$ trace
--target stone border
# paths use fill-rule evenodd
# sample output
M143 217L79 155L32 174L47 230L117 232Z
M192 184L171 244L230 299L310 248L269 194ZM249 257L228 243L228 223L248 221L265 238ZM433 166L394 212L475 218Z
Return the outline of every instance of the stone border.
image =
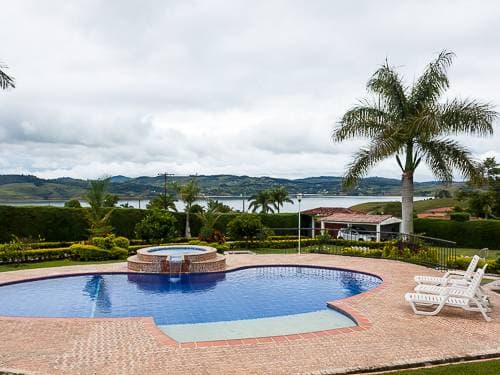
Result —
M346 268L297 264L268 264L264 265L253 265L241 266L229 269L225 271L211 272L205 273L224 273L233 272L245 269L254 268L287 267L298 267L335 270L360 273L378 278L383 282L376 287L367 291L352 296L337 300L326 302L327 307L331 308L347 316L357 324L355 327L347 327L296 334L236 339L205 341L186 342L180 343L169 336L158 327L152 317L99 317L95 318L81 317L36 317L14 316L0 316L0 320L64 320L69 319L74 320L111 321L116 319L127 320L135 320L142 321L146 330L162 343L172 347L188 348L218 346L232 346L245 344L268 343L273 342L277 343L302 339L307 339L329 335L335 335L368 330L372 325L371 321L363 314L345 303L344 301L350 300L378 292L386 288L387 280L375 274ZM23 279L9 282L0 283L0 286L17 284L27 282L68 277L95 275L131 274L143 274L158 275L158 273L146 273L114 271L107 272L86 272L65 274Z

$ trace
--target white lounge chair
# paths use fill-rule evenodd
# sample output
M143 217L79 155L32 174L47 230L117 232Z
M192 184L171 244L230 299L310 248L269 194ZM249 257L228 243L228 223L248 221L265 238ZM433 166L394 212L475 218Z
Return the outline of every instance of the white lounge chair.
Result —
M481 312L486 321L491 321L491 318L487 315L488 309L480 298L477 297L477 290L484 274L484 270L480 269L475 274L472 280L463 295L459 297L450 294L449 288L444 289L442 293L438 295L434 294L420 293L406 293L405 300L410 303L415 314L431 316L436 315L446 306L461 308L467 311L476 311ZM433 311L425 311L417 309L417 305L428 306L426 307L437 306Z
M479 255L474 255L466 271L454 270L446 272L444 276L440 277L430 276L415 276L414 280L418 284L445 286L452 284L455 285L461 285L465 286L469 283L473 276L476 268L480 259Z
M444 293L447 291L450 296L459 297L465 297L469 283L466 285L460 285L442 286L421 284L417 285L414 290L417 293L423 293L439 295ZM490 303L488 296L480 284L476 291L476 297L482 301L484 306L487 307L491 304ZM485 273L487 267L486 263L481 270Z

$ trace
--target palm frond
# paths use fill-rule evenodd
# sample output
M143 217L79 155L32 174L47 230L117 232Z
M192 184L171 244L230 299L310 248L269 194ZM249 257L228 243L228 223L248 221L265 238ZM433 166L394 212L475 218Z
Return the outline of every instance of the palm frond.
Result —
M4 90L10 88L15 88L15 80L14 78L10 76L1 69L3 69L8 68L4 65L0 65L0 88Z
M439 126L441 133L452 134L464 133L474 135L489 135L493 134L493 128L492 124L498 116L498 112L495 111L493 106L489 104L481 103L475 100L466 100L455 99L440 106L439 115Z
M389 119L389 115L380 107L376 105L358 105L346 112L340 121L338 126L334 131L331 138L336 142L359 136L362 137L372 137L379 133L385 126Z
M419 143L418 146L424 158L434 174L443 181L447 182L451 182L453 177L453 170L458 170L464 178L468 179L474 182L482 178L482 173L481 166L473 159L470 151L455 141L450 139L435 139L428 141Z
M450 67L455 54L445 50L440 53L435 61L431 62L412 88L409 100L417 110L421 107L437 101L441 95L443 91L449 87L449 81L447 75L447 69Z
M352 188L363 176L365 176L369 169L379 162L400 150L402 146L395 138L386 138L382 137L377 139L371 143L369 148L360 149L354 156L353 161L349 164L346 172L343 178L343 187L346 189Z
M367 89L376 94L378 94L385 104L389 107L389 111L399 116L405 116L407 104L406 89L401 78L399 75L393 68L389 66L387 60L386 63L377 70L367 84Z

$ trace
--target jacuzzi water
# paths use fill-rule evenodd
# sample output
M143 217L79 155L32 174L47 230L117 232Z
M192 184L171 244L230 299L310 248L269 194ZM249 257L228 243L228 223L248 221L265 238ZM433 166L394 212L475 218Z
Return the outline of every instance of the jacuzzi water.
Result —
M214 322L273 317L312 312L327 309L326 302L355 295L375 287L381 283L380 279L371 275L343 270L300 266L269 266L248 268L227 272L199 274L186 274L177 279L164 274L99 274L80 276L70 276L23 282L0 286L0 315L8 316L59 317L153 317L157 324L177 324Z
M175 246L170 246L166 247L155 247L149 248L147 252L156 255L178 255L195 254L199 253L206 252L207 250L197 247Z

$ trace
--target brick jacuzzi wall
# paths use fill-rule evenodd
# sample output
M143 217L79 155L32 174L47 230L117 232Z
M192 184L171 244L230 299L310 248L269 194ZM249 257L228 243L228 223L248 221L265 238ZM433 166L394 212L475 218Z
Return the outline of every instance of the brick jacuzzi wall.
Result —
M187 246L177 245L171 247L180 247L193 248L193 253L183 255L182 272L213 272L226 270L226 260L224 256L217 253L216 249L211 247L186 245ZM170 273L169 255L154 254L154 252L149 252L151 248L138 250L137 254L128 258L128 270L139 272L164 273Z

